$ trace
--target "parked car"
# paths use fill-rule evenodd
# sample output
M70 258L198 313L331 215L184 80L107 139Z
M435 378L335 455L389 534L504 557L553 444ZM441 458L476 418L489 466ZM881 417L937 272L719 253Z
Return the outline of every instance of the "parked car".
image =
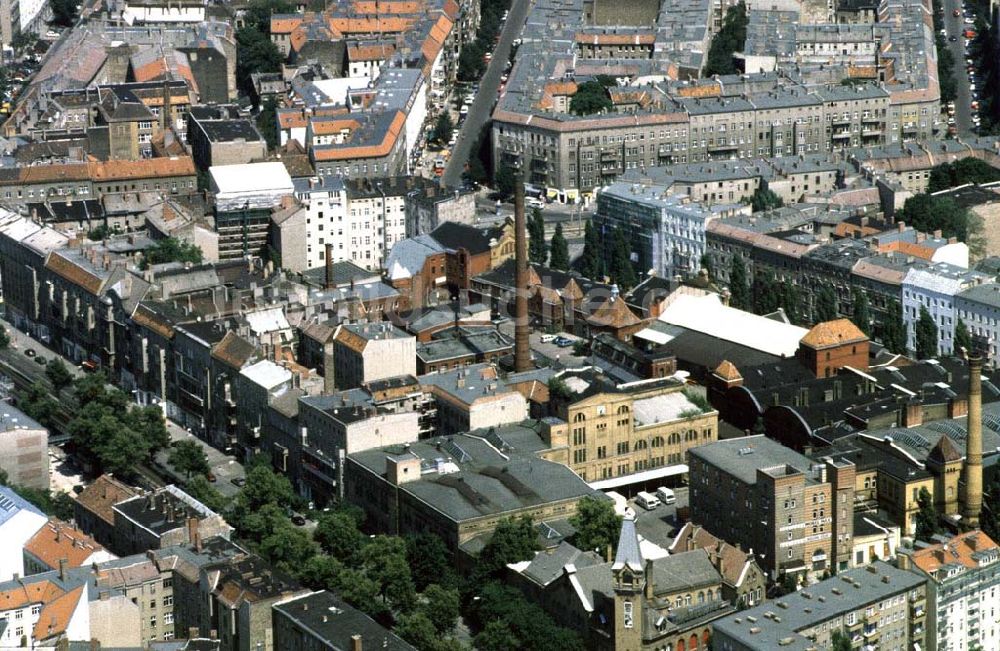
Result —
M34 360L38 365L44 366L47 364L47 360L43 357L35 357Z
M659 506L660 506L660 500L652 494L641 490L636 496L635 500L636 504L647 510L653 510Z
M35 350L31 348L28 348L24 350L24 354L28 357L33 357L37 354Z
M299 514L292 514L291 519L292 523L297 526L304 526L306 523L306 519L303 515Z
M235 477L230 480L232 484L238 487L243 487L246 483L246 479L243 477Z
M558 336L554 341L555 345L562 348L568 347L573 345L573 340L562 336Z
M656 495L664 505L674 504L676 500L675 492L671 489L666 487L659 487L656 491Z

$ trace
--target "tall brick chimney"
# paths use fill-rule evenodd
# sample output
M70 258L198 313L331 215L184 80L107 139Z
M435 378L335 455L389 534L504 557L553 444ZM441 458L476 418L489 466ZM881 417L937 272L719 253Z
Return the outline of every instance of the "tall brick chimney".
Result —
M516 262L515 295L515 357L514 364L516 372L532 370L529 336L530 330L528 319L527 289L528 279L528 263L524 188L523 179L518 178L515 184L515 242L516 246L515 255Z
M982 409L981 381L982 365L982 355L977 351L970 351L968 358L969 365L968 420L966 444L965 479L962 509L963 523L966 528L973 529L978 527L982 504Z

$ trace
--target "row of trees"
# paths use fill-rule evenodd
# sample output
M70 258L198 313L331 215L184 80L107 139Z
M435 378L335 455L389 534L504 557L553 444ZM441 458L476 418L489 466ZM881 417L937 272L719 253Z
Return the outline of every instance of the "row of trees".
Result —
M619 226L607 232L600 232L588 221L585 226L584 249L577 266L583 276L592 279L608 277L624 292L636 286L640 279L631 258L631 247L625 230Z
M529 240L528 249L529 261L536 264L547 265L551 268L564 271L568 270L570 265L568 243L563 233L562 224L557 224L552 238L550 242L546 242L544 217L540 208L534 208L527 221L527 232Z
M469 82L478 81L486 71L487 63L484 59L485 54L490 51L502 28L502 14L510 8L510 0L483 0L480 5L480 22L475 40L464 45L460 54L457 74L459 80Z
M809 325L838 318L841 313L835 291L830 285L823 285L815 291L810 309L810 302L801 294L801 290L788 280L780 281L772 275L760 274L751 280L743 260L740 256L733 256L729 273L730 304L735 308L760 314L768 314L782 308L791 322L802 325ZM879 335L884 346L892 352L905 353L907 335L900 304L895 300L888 305L879 321L874 318L867 295L864 291L856 289L851 294L851 320L869 336Z
M956 97L955 61L945 36L941 34L944 27L945 18L941 0L934 0L933 5L934 10L933 17L937 57L938 75L941 101L945 103L953 101Z
M992 183L1000 180L1000 170L980 159L972 157L968 157L951 163L946 162L934 166L930 173L927 192L934 193L969 183L976 184Z

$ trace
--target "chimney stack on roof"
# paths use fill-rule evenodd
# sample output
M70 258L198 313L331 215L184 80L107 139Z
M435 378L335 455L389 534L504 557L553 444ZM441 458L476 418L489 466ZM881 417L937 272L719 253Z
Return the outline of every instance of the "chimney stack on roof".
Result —
M982 455L983 451L982 440L982 398L981 377L983 360L979 351L968 351L969 371L969 386L965 470L965 493L963 497L963 523L966 528L973 529L978 527L982 504L982 495L983 487L982 480L983 466Z
M527 289L528 279L527 240L526 231L524 183L522 178L517 178L515 185L515 257L516 265L515 288L515 371L520 372L528 371L532 368L529 338L530 332L528 320Z

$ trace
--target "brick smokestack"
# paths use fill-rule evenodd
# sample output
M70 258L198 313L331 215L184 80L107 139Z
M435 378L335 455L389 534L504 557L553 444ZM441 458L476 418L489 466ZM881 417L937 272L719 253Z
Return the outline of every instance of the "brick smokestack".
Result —
M524 188L523 179L518 178L515 184L515 234L516 252L515 303L515 357L514 364L516 373L532 369L529 337L530 331L528 320L527 289L528 279L528 263Z
M970 351L968 359L969 365L968 420L966 446L965 479L962 514L965 527L969 529L978 528L981 510L983 485L982 480L982 403L981 387L982 357L979 352Z

